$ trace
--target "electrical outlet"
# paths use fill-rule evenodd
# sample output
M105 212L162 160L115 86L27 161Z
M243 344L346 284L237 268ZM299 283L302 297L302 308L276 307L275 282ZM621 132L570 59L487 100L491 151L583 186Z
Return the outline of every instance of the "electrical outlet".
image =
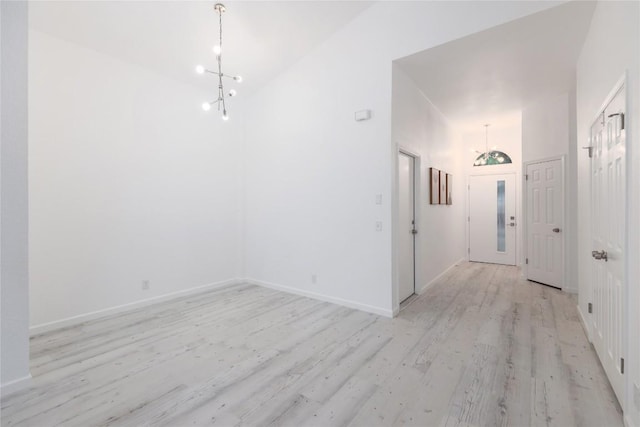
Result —
M382 221L377 221L375 224L375 228L377 232L381 232L382 230Z
M317 284L317 274L312 274L311 277L311 283L313 284Z
M148 280L143 280L142 283L142 290L149 290L150 286L150 281Z

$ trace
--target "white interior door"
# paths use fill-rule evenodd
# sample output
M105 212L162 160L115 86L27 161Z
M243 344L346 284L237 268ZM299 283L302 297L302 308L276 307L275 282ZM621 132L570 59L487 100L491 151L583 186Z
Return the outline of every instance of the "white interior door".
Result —
M620 403L624 406L623 351L623 322L625 294L624 287L626 223L625 218L626 205L625 188L625 126L624 122L625 104L624 92L622 88L609 104L591 129L591 144L593 148L591 164L592 218L592 275L593 287L592 314L593 330L592 341Z
M499 175L486 175L470 176L469 187L469 255L470 261L512 265L516 265L516 191L514 174L503 174Z
M415 290L415 180L415 158L404 153L400 152L398 156L398 161L399 209L399 300L402 301L414 294Z
M564 207L563 203L564 197L562 163L560 159L528 165L526 170L527 178L526 182L527 188L527 279L559 288L563 288L564 276L564 239L562 235L564 226Z

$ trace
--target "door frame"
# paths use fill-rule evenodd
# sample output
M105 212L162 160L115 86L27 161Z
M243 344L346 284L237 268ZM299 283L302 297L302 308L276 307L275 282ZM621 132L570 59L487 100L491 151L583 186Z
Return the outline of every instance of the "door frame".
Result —
M422 253L422 248L420 235L421 231L419 227L422 207L424 200L423 196L422 172L421 174L422 163L420 154L399 144L395 143L392 182L392 242L392 315L395 317L399 312L400 305L399 296L399 265L398 261L399 251L399 212L398 171L398 155L403 154L414 158L414 219L416 228L419 232L414 238L414 293L418 293L419 285L422 281L422 276L419 268L417 268L417 260L421 259Z
M516 170L510 169L509 170L499 171L492 171L488 173L469 173L466 178L467 191L466 204L467 221L466 222L466 242L467 246L466 261L470 261L471 230L470 223L471 207L470 196L470 181L473 176L485 176L508 175L513 175L514 177L515 189L514 187L515 201L516 230L515 237L515 265L516 267L520 266L520 262L521 250L518 250L519 246L518 232L520 229L519 210L521 203L521 198L518 194L518 174Z
M562 200L563 210L563 220L562 239L563 244L562 255L563 263L562 286L559 288L566 292L577 293L579 290L571 288L567 289L568 278L567 257L567 243L568 239L567 234L568 227L567 218L566 183L567 185L566 172L566 155L560 155L524 162L523 161L522 182L523 193L522 202L523 216L522 241L522 249L525 260L522 266L524 277L528 279L528 265L526 261L529 257L528 250L529 233L528 226L529 219L528 202L528 191L527 168L530 165L557 160L561 160L561 174L562 178L561 182L563 194Z

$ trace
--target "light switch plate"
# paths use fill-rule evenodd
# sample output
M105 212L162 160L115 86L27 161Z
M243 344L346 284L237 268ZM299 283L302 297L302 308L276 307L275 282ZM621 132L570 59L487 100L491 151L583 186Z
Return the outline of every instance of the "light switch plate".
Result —
M369 120L371 117L371 110L365 109L367 110L362 110L355 112L355 120L358 121L362 121Z

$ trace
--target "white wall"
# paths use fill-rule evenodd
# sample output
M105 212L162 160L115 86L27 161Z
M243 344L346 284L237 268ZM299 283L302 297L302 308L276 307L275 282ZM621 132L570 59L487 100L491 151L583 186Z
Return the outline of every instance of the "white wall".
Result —
M1 138L0 159L1 163L0 184L1 188L0 207L0 249L1 321L0 364L0 381L2 394L23 387L29 378L28 289L28 239L27 154L27 45L28 41L27 22L27 2L0 2L0 118Z
M567 234L565 242L566 278L566 287L571 292L579 292L578 263L578 174L577 170L578 166L578 150L583 154L585 150L581 148L584 145L578 144L577 129L577 107L576 84L574 80L573 86L569 94L569 151L567 157L566 168L566 208L565 217L567 222L565 226Z
M624 73L628 71L627 90L627 150L629 161L627 165L629 245L627 255L629 269L626 280L630 283L630 294L627 300L627 314L629 322L626 332L628 347L625 366L629 369L625 376L627 383L625 405L625 418L629 425L640 426L640 321L638 316L640 309L638 284L640 280L639 268L640 218L639 201L640 159L640 20L639 2L599 2L595 10L591 26L577 64L577 119L578 143L576 148L578 163L578 200L579 296L579 308L583 316L587 316L587 304L590 300L591 292L589 273L590 249L589 158L580 147L588 144L589 129L607 96Z
M400 147L420 156L420 179L416 189L416 198L415 202L418 233L416 239L416 291L420 292L448 268L466 256L466 242L463 224L465 223L465 182L460 151L460 136L456 133L447 120L432 104L413 81L398 65L393 64L392 141ZM452 175L454 187L452 197L454 201L452 205L429 205L430 178L429 171L431 166ZM394 308L397 303L397 294L394 293Z
M199 107L212 93L180 83L140 67L32 30L29 51L29 151L31 315L31 326L38 326L239 277L239 179L241 120L222 122L215 112L206 113ZM150 280L150 290L142 290L142 280ZM233 117L242 117L237 110Z
M389 315L393 309L392 291L393 267L391 221L395 152L391 139L392 60L552 6L558 3L506 2L379 2L370 7L308 55L253 96L247 114L246 167L246 277L307 294L316 295ZM372 119L365 122L354 122L353 112L365 108L373 111ZM375 205L375 194L383 194L384 205ZM383 221L383 231L375 232L375 221ZM317 274L318 283L311 283L312 274Z
M569 150L569 95L566 93L555 96L538 100L526 106L522 112L522 154L523 162L545 159L550 157L566 155Z
M575 93L571 92L536 100L525 107L522 113L522 145L523 163L559 157L564 157L565 175L565 223L563 227L565 242L565 268L564 289L571 292L578 292L577 273L577 258L575 254L577 241L576 234L577 213L576 209L577 201L575 165L576 140L575 129Z

